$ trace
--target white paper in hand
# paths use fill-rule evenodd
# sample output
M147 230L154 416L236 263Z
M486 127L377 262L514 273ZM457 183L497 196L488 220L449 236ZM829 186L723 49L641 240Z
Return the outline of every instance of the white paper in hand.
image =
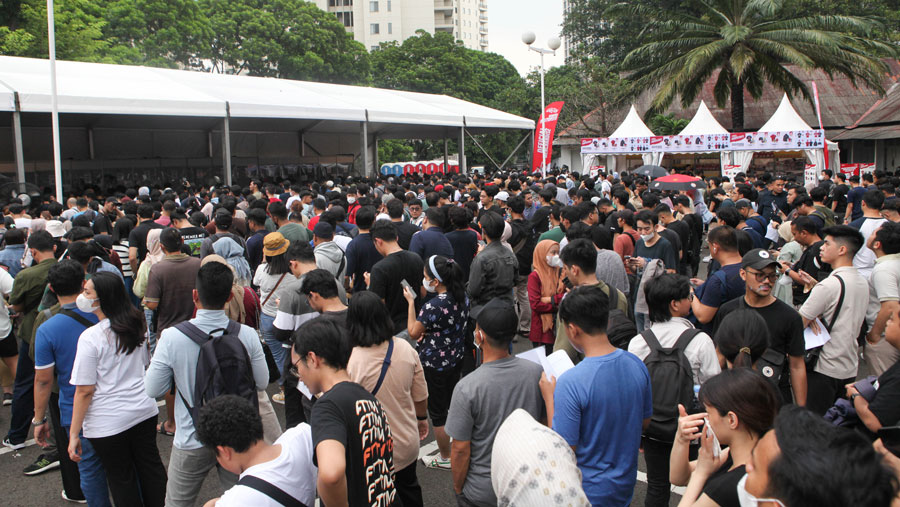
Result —
M779 234L777 229L773 227L773 223L770 223L767 229L766 233L765 238L771 240L769 241L777 242L779 238Z
M809 350L813 348L821 346L828 342L832 338L819 318L815 322L818 326L820 332L816 335L810 327L806 327L804 330L805 350Z
M311 400L313 396L311 392L310 392L308 388L302 381L298 380L297 389L297 390L301 393L306 397Z
M571 360L566 352L562 350L559 350L546 357L541 360L544 371L548 377L554 377L558 379L563 373L574 367L574 363Z
M516 357L522 358L543 366L542 360L546 358L546 353L544 347L540 346L518 354L517 353Z

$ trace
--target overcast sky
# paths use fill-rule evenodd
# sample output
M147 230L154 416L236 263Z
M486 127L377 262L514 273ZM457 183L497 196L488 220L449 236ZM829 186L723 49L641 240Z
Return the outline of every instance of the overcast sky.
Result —
M540 66L540 55L529 50L521 40L521 34L526 31L532 31L538 36L534 46L546 48L547 39L552 36L559 36L563 19L563 9L562 0L543 0L526 2L521 0L488 0L489 51L501 54L506 58L524 75L532 68ZM564 51L561 47L555 56L545 56L545 68L562 65L564 58Z

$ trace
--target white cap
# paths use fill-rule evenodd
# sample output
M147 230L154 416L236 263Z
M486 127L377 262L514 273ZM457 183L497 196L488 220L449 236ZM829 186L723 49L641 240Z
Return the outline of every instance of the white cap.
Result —
M150 190L147 186L143 186L138 189L138 194L141 195L145 195L149 196L150 194Z
M325 183L326 187L330 188L334 186L334 182L331 180L327 180Z
M505 202L509 199L509 194L505 191L499 191L495 197L496 200L499 200Z
M52 237L57 238L63 237L66 232L65 225L61 221L57 220L50 220L46 222L45 230L50 233Z

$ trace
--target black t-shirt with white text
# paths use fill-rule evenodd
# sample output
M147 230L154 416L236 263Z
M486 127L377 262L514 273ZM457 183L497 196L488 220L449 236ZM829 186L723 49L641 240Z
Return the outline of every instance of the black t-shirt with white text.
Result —
M347 381L336 384L319 398L313 407L311 417L312 436L314 449L323 441L336 440L344 446L345 452L348 505L353 506L384 506L393 504L396 499L393 472L393 440L386 415L381 405L371 393L358 384ZM318 461L315 457L313 462L319 467Z

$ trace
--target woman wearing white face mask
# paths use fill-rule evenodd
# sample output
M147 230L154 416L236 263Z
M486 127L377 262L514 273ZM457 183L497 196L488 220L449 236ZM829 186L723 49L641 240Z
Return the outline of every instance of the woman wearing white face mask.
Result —
M706 412L688 415L683 406L679 405L678 429L670 457L670 482L674 485L688 485L679 506L741 507L738 486L746 474L745 465L750 461L752 451L761 438L771 427L780 406L779 398L773 386L759 373L749 368L738 368L725 371L705 382L698 393ZM689 446L691 441L698 438L702 441L698 461L689 462Z
M533 271L528 275L527 288L532 315L529 338L534 347L544 346L548 355L552 352L555 336L553 328L558 304L565 292L565 288L561 281L560 269L563 264L559 257L560 246L558 242L549 239L538 242L534 250L532 263Z
M416 297L409 289L404 290L404 297L410 302L408 313L408 331L411 339L416 340L428 390L428 412L434 427L439 453L425 463L429 468L450 469L450 438L444 430L452 393L460 377L465 346L465 332L469 309L469 302L465 290L465 277L461 266L452 259L436 255L428 258L425 263L423 285L426 291L435 295L422 306L417 316L412 302Z
M106 470L109 489L116 505L163 506L167 479L156 444L156 424L159 412L155 400L147 396L144 387L144 372L150 361L143 313L132 305L118 276L104 271L93 275L75 302L79 310L94 313L100 319L98 323L84 331L79 338L70 383L76 386L68 452L73 461L79 462L81 449L80 433L90 441Z

